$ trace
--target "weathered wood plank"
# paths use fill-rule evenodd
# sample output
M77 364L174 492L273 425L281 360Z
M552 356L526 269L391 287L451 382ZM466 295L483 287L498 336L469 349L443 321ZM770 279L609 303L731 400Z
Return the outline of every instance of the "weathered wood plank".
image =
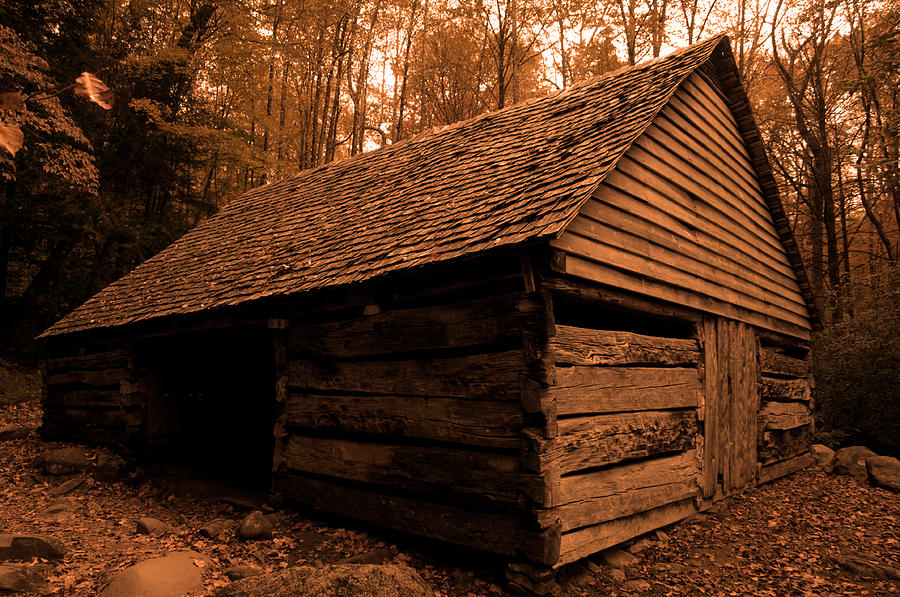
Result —
M43 402L44 408L71 407L88 409L93 408L110 408L117 407L125 402L125 397L118 392L107 390L59 390L52 387L48 390Z
M693 339L655 337L622 331L612 331L598 330L562 325L556 325L556 336L549 339L550 359L557 364L578 365L633 365L644 364L667 365L690 365L699 362L700 353L697 341Z
M804 360L793 358L768 348L762 348L760 351L760 368L763 375L772 375L802 378L806 378L809 373L809 364Z
M569 563L655 529L674 523L687 517L697 510L693 499L686 499L628 517L610 521L562 534L560 542L560 557L557 566Z
M539 521L546 523L551 520L560 519L563 532L629 516L674 502L698 496L699 471L696 451L690 450L682 453L606 468L599 471L563 477L560 482L560 507L539 511Z
M718 472L720 465L720 461L725 455L720 453L721 443L719 437L722 432L719 422L721 418L721 401L719 397L719 358L715 319L710 318L705 321L700 329L704 358L704 404L703 427L702 489L704 498L711 500L718 498Z
M654 455L685 450L691 447L697 430L696 413L691 410L613 414L563 419L559 421L559 437L548 439L531 436L527 431L523 434L525 445L523 457L531 470L557 470L563 474Z
M644 276L731 304L735 304L758 313L800 326L807 324L806 307L800 304L777 297L772 293L736 280L736 275L709 267L661 246L648 242L629 232L619 231L583 217L577 217L564 234L552 244L557 247L571 253L587 257L595 261L612 265L619 269L628 271L634 276ZM643 246L634 247L631 243L639 243Z
M556 401L558 415L568 415L651 410L697 407L700 388L697 368L612 367L574 366L557 368L556 374L557 384L549 389L551 397Z
M45 376L45 384L48 386L72 386L76 385L100 387L119 387L122 379L127 380L129 376L128 370L124 368L110 368L112 369L82 370L73 370L50 372Z
M739 320L779 332L785 335L805 340L809 340L811 327L808 323L802 326L791 323L695 292L689 289L670 285L653 279L647 276L626 272L599 262L584 258L572 251L565 251L565 273L629 291L655 297L659 299L680 305ZM559 241L553 241L554 246Z
M289 386L317 391L381 393L404 396L428 396L463 398L482 400L519 400L520 374L525 367L522 350L448 358L412 360L354 361L293 360L289 364Z
M521 430L524 423L520 404L512 401L475 401L458 399L397 396L334 395L299 394L290 392L285 407L285 423L290 426L312 429L393 435L500 448L518 449L521 444Z
M761 429L773 429L782 430L809 425L812 420L812 416L808 405L800 402L764 402L759 412L758 419L758 424Z
M123 348L91 354L49 358L45 359L45 367L48 372L54 372L67 369L89 369L93 370L102 369L125 368L128 363L128 353Z
M553 565L558 557L558 530L546 533L528 532L522 528L517 514L485 511L438 503L409 496L384 494L369 488L340 484L305 476L282 472L275 476L274 489L289 498L317 509L381 526L507 556L524 555L535 562Z
M809 424L804 426L781 430L768 430L760 429L758 433L759 437L757 454L759 462L764 465L788 459L808 451L813 439L813 425Z
M712 250L723 253L798 293L800 289L789 266L752 243L749 235L739 235L731 225L713 208L705 203L693 200L690 194L669 182L658 174L647 169L626 155L621 160L616 170L610 173L593 196L598 200L622 207L637 207L636 215L675 231L680 231L688 240L693 239ZM608 192L613 188L623 194L615 197ZM639 199L637 203L624 200L628 197Z
M291 325L288 342L289 354L294 358L308 356L313 358L330 357L344 358L506 343L513 345L521 345L521 330L530 317L535 317L543 309L539 303L520 292L501 296L453 304L383 311L372 315L335 322Z
M452 492L473 496L498 503L515 504L517 489L523 478L519 470L519 454L498 454L436 446L395 445L292 434L288 441L283 454L283 465L293 470L362 482L433 493L437 495Z
M800 455L781 462L766 466L761 466L758 475L758 483L761 484L769 482L775 479L798 471L811 465L813 461L813 457L808 451Z
M657 205L649 206L608 185L603 189L599 199L590 199L582 208L581 215L592 220L625 232L637 233L641 238L673 250L671 254L655 249L656 253L672 264L685 264L698 274L712 280L726 277L740 290L746 294L770 296L784 306L806 308L801 295L782 279L781 275L773 272L765 265L748 258L738 249L703 231L688 228ZM576 232L581 223L577 218L570 229ZM635 242L616 243L635 248ZM604 238L608 236L598 229L595 233Z
M795 380L770 378L763 376L760 382L760 394L763 400L776 401L794 401L809 402L811 399L811 390L809 383L806 379L799 379Z
M731 394L728 398L730 403L731 424L728 449L730 458L729 468L725 475L730 493L736 493L753 483L757 460L756 416L759 409L759 402L757 384L757 347L755 334L751 328L745 324L738 322L719 320L719 326L726 330L729 347L728 368Z

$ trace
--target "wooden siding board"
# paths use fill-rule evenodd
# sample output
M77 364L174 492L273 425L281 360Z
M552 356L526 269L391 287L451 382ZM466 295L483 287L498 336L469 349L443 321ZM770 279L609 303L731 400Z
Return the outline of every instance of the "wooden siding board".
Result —
M588 260L571 253L566 253L565 272L573 276L591 280L627 291L655 297L661 300L715 314L740 320L796 338L808 340L810 335L808 326L799 326L744 309L727 302L722 301L684 289L673 286L644 277L638 277L598 262Z
M781 260L764 251L745 237L737 233L721 215L718 211L703 201L698 201L688 193L659 174L643 167L640 163L626 155L620 162L619 168L607 177L605 184L615 186L665 213L669 213L683 222L691 232L706 233L724 243L737 249L745 255L762 264L782 279L782 285L795 286L795 291L799 292L799 287L790 267ZM606 196L595 195L599 200L606 200Z
M603 189L603 199L591 199L585 205L580 216L573 221L573 225L582 217L614 227L621 231L643 230L640 235L659 246L666 246L716 272L718 276L724 275L737 284L737 288L746 288L757 298L769 298L797 313L806 313L806 307L801 295L796 290L783 285L781 280L768 276L766 271L758 272L751 268L759 264L743 258L743 253L727 248L712 236L697 233L696 229L691 230L676 221L665 222L667 218L675 220L655 207L650 212L633 208L640 202L628 197L615 197L622 194L616 189L608 186ZM741 271L740 277L733 272ZM782 292L772 292L773 288Z
M809 312L779 232L763 196L762 186L746 176L752 167L748 150L732 151L727 159L719 157L706 146L722 143L722 134L703 133L712 128L710 108L697 105L700 100L722 103L714 109L728 111L722 99L715 95L688 94L684 85L675 95L680 104L664 107L654 123L637 140L562 235L550 244L576 259L566 260L567 272L592 279L730 317L795 337L808 338ZM647 196L668 195L667 200L680 196L684 214L668 214ZM733 137L740 134L737 120L718 116L715 126ZM687 81L697 88L709 85L696 73ZM715 224L714 228L697 227L698 217ZM639 215L628 209L645 200ZM694 221L686 227L682 222L686 213ZM737 318L733 305L745 311ZM576 258L588 258L590 267Z
M284 423L288 427L413 438L505 449L519 449L521 430L524 422L520 405L513 401L464 400L452 398L419 397L384 395L322 395L289 392L285 406Z
M790 300L766 287L756 285L749 281L754 276L716 267L717 257L697 256L690 246L680 246L676 243L653 239L653 228L647 225L638 233L633 233L623 228L609 226L591 217L580 215L570 225L567 231L597 242L604 250L617 252L615 256L605 257L606 261L625 267L628 257L619 255L625 253L633 255L631 263L641 272L653 275L652 264L665 268L667 272L654 277L666 280L689 281L694 278L709 286L708 294L726 300L747 306L757 311L780 316L797 324L802 324L806 319L806 308L802 303ZM649 264L632 261L641 258L649 260Z
M622 367L595 367L576 366L557 368L555 385L550 388L550 394L556 402L558 415L579 415L618 412L627 412L679 408L692 408L698 405L699 381L696 368Z

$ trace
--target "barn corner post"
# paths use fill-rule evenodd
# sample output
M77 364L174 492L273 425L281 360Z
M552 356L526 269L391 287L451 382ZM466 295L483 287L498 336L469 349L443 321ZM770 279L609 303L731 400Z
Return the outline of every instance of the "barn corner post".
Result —
M556 334L551 293L544 282L548 269L547 252L534 250L521 253L522 278L525 295L524 303L529 304L530 316L522 319L522 347L524 358L524 368L520 375L520 397L523 414L521 467L523 479L520 500L523 504L521 526L521 538L518 558L507 565L506 577L513 589L535 595L550 595L560 592L556 580L556 565L559 558L561 523L552 510L558 500L560 473L556 466L542 458L549 444L555 441L558 434L556 405L550 390L555 382L555 369L549 353L549 340Z

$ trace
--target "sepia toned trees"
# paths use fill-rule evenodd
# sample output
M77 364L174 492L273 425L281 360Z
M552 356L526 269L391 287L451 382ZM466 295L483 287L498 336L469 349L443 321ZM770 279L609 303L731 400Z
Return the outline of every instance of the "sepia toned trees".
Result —
M898 29L900 6L897 2L745 0L403 0L100 0L37 0L27 10L18 2L0 2L0 20L21 46L3 45L4 65L23 52L42 64L43 87L56 89L83 71L93 72L114 89L117 101L109 112L91 109L68 92L55 99L76 135L70 145L95 171L88 194L80 181L64 181L69 162L57 153L28 162L45 143L35 128L25 128L23 155L15 161L20 181L34 174L27 199L11 201L9 188L4 189L3 230L14 224L19 232L0 235L0 252L9 256L0 272L2 346L27 346L37 330L161 248L231 198L252 187L366 151L558 89L718 33L729 33L738 67L753 104L787 208L828 322L851 314L858 288L884 267L895 267L900 251L900 154ZM6 69L0 73L0 90L29 91L34 85ZM51 197L63 197L77 215L56 222ZM24 300L30 316L11 319ZM0 121L9 122L18 117L3 110ZM4 163L12 163L10 153L0 147ZM60 233L72 225L78 234Z

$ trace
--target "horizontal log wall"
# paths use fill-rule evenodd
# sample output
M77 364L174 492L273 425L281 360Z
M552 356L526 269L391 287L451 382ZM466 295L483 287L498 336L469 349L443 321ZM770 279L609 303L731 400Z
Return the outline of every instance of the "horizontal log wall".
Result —
M47 437L96 444L123 444L134 445L139 442L143 426L146 384L137 367L130 346L123 342L98 346L73 347L59 346L51 348L44 364L44 380L46 391L44 398L42 433Z
M811 463L808 452L814 433L812 413L811 386L808 361L788 354L786 350L776 345L762 345L759 350L760 370L760 406L757 423L758 481L762 483L796 471Z
M329 321L292 320L275 347L278 365L277 396L282 403L277 429L275 488L287 497L323 510L473 548L549 564L557 558L552 532L523 523L524 503L544 492L541 474L521 468L522 428L539 421L537 414L528 414L522 405L541 382L528 365L534 331L547 328L547 309L538 293L528 294L519 268L516 288L493 285L404 303L402 298L364 308Z
M696 447L698 431L697 412L701 398L699 364L701 355L697 338L666 337L668 327L660 324L657 335L628 330L607 330L566 324L566 301L590 299L582 293L569 292L564 283L553 282L556 316L555 334L548 339L546 360L553 369L547 395L556 415L556 434L549 438L527 432L523 456L526 467L544 471L549 485L544 502L532 512L540 528L559 530L560 538L558 565L568 563L653 529L669 524L695 511L699 487L699 462ZM653 328L653 319L644 318L641 329ZM604 310L603 303L592 303L591 309Z

